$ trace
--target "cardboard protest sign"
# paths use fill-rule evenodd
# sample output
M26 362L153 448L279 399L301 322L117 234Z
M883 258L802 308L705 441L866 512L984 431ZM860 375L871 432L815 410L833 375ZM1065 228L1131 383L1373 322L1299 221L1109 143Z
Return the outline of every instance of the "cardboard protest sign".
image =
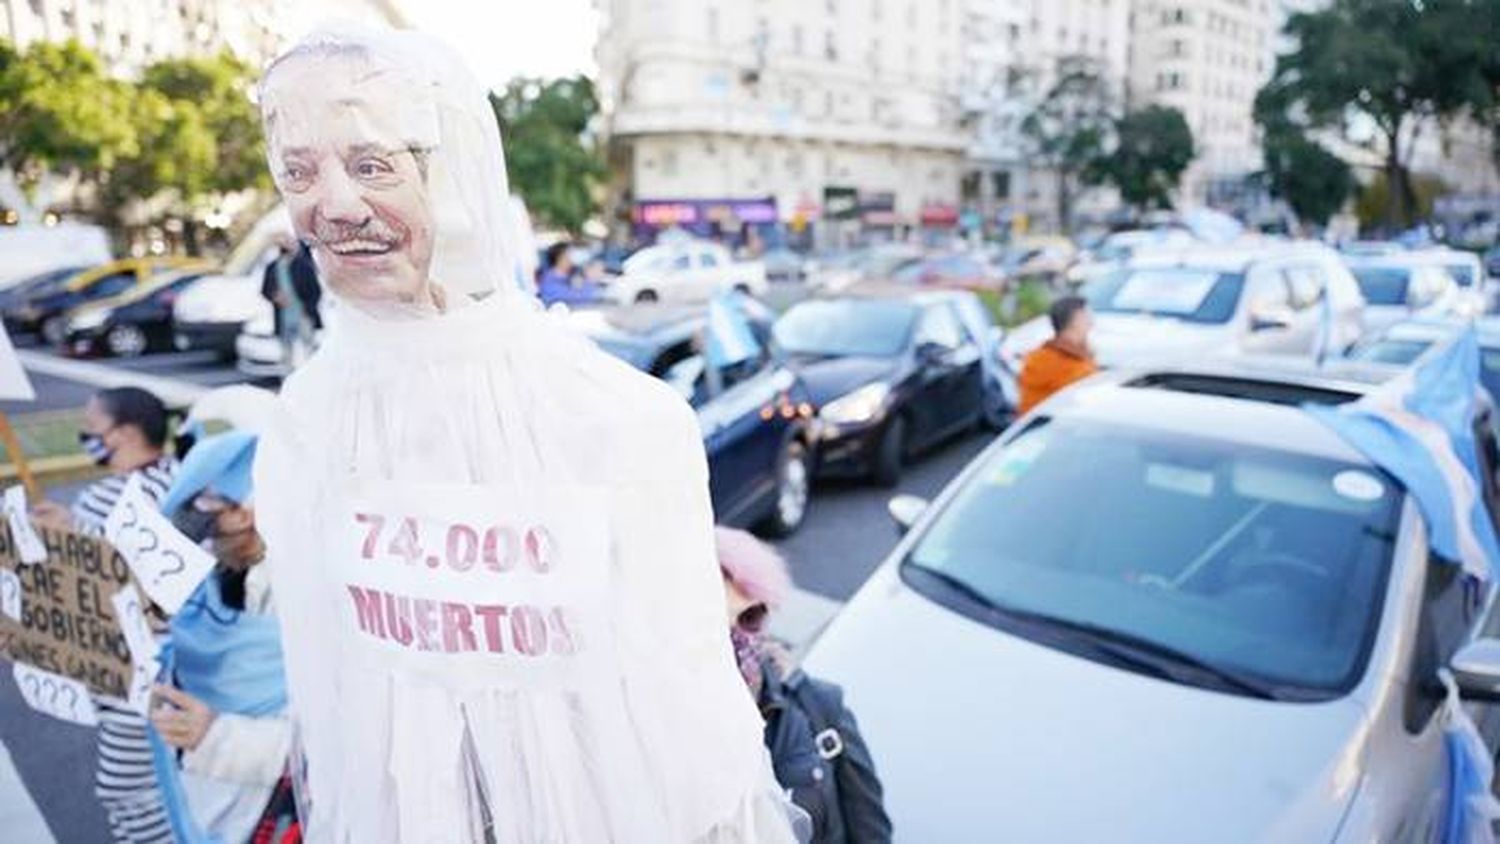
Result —
M334 530L332 569L338 585L343 635L348 651L453 686L499 682L534 688L538 686L569 687L599 673L591 668L612 648L609 607L609 537L603 493L598 489L570 488L565 496L532 495L521 498L505 487L365 482L349 492L350 509Z
M92 692L122 700L126 699L132 674L131 655L112 608L111 597L123 588L133 588L130 569L123 557L104 541L67 530L43 528L38 531L48 553L45 561L32 565L21 565L16 541L7 528L0 530L0 570L14 574L20 585L19 620L0 613L0 645L11 659L53 674L82 682Z

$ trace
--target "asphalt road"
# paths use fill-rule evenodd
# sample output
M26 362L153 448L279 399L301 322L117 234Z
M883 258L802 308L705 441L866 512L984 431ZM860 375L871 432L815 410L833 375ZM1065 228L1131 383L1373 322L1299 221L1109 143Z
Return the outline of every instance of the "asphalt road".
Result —
M884 509L890 496L902 492L932 498L991 438L974 433L915 460L896 490L846 482L821 483L816 489L806 523L797 534L775 544L790 564L797 587L840 603L853 594L894 545L899 535ZM91 794L95 752L93 732L35 713L25 706L7 673L0 680L0 739L9 751L25 787L48 822L58 842L107 842L104 818ZM235 370L202 353L152 355L132 361L109 361L109 365L157 377L172 378L210 387L244 380ZM40 401L27 405L0 405L0 410L17 413L79 406L93 390L90 386L54 377L33 375ZM76 486L49 491L60 500L76 493ZM0 807L6 790L16 785L0 781ZM0 840L10 840L0 831Z

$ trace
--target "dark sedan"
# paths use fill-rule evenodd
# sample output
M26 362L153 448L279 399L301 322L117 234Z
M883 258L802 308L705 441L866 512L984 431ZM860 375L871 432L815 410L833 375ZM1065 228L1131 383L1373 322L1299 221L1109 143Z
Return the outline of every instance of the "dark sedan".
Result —
M895 484L908 457L984 420L986 385L983 358L991 338L975 336L960 308L960 297L972 295L958 292L934 292L909 295L855 295L806 301L791 308L773 327L774 346L806 383L819 419L819 472L826 475L867 476L885 485Z
M155 277L145 285L115 297L86 305L71 312L67 317L64 350L75 356L99 356L134 357L151 352L170 351L173 347L172 305L180 292L203 275L203 270L169 271Z
M753 527L773 536L793 533L806 518L817 441L811 396L793 372L769 354L708 373L697 340L706 325L704 309L636 307L575 312L571 318L605 350L641 370L663 378L693 405L699 420L709 465L711 498L718 523L740 527ZM761 338L769 337L769 318L758 310L751 315L752 331Z

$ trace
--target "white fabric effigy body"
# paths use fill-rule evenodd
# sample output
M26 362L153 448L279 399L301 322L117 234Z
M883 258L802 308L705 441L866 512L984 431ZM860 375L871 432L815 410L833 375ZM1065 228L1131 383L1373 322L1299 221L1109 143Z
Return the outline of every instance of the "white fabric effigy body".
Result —
M496 841L775 841L788 835L782 802L766 772L760 722L727 648L720 579L715 563L705 461L693 413L668 387L623 365L514 300L497 297L431 320L389 323L346 312L329 344L283 389L283 415L264 438L257 467L258 510L282 611L292 703L305 755L314 841L467 841L477 817L492 817ZM342 516L337 494L355 477L397 482L502 485L521 491L578 485L602 487L607 493L609 605L616 638L606 674L577 689L486 687L481 676L459 689L418 682L401 670L349 654L351 630L336 628L337 608L349 600L329 565L330 524ZM477 811L463 744L467 728L488 805Z

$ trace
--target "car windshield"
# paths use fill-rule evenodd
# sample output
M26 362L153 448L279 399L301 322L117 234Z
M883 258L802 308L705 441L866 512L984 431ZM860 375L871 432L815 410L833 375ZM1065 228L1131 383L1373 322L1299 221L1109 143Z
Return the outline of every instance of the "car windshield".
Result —
M1402 496L1387 475L1363 465L1082 420L1061 420L1034 426L988 458L905 558L902 576L918 590L961 612L976 602L984 609L966 614L1022 636L1070 650L1067 640L1047 639L1042 620L1179 655L1183 663L1204 670L1199 685L1214 688L1213 677L1247 678L1290 699L1328 698L1344 692L1358 682L1380 612Z
M1409 269L1397 267L1356 267L1352 270L1367 304L1379 306L1397 306L1406 305L1411 274Z
M1500 405L1500 348L1482 348L1481 355L1480 382L1493 401Z
M1190 322L1210 324L1225 324L1233 317L1244 283L1243 274L1182 267L1146 267L1121 270L1084 287L1084 294L1096 312L1141 313L1171 317Z
M844 299L807 302L796 305L775 323L773 333L774 344L781 352L795 355L892 357L906 346L917 311L916 306L905 301Z

